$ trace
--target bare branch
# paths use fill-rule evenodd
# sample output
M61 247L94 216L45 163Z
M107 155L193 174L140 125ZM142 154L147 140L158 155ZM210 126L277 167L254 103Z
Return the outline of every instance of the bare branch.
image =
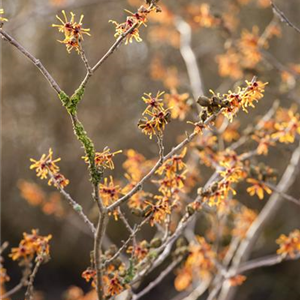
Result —
M82 206L75 201L59 184L51 172L49 172L51 179L54 183L54 184L60 192L69 203L70 205L82 220L88 225L90 229L93 234L96 232L94 225L84 213L82 209Z
M177 17L175 24L178 31L179 31L181 39L180 52L184 60L188 72L189 80L191 84L191 87L193 94L195 102L199 96L204 94L203 84L199 67L197 61L196 56L191 46L192 32L190 25L185 21L181 18ZM196 107L199 113L202 109L196 103Z
M40 61L40 60L36 58L30 53L20 44L1 28L0 29L0 34L5 41L7 41L15 47L29 59L41 72L47 80L53 89L59 94L62 90L44 66Z
M286 24L292 28L297 32L300 33L300 29L291 22L278 7L274 4L273 0L270 0L271 5L273 10L273 12L280 20L282 22Z
M182 257L178 257L180 258L175 259L166 269L161 272L159 276L141 291L137 294L134 294L132 298L132 300L137 300L149 292L156 286L161 283L164 278L175 268L182 259Z
M120 254L129 244L131 240L135 237L137 232L143 227L143 225L147 223L151 216L151 215L146 218L134 229L129 237L123 244L115 254L109 259L105 261L104 260L103 267L105 267L106 266L116 259Z
M299 206L300 206L300 200L293 197L279 190L276 185L266 182L263 182L263 184L264 184L274 191L274 192L279 194L284 198L289 201L290 201L295 204Z
M245 239L241 243L239 247L233 260L233 263L230 272L235 272L239 267L242 261L245 261L249 256L256 240L269 220L274 216L281 205L284 199L277 193L271 196L266 204L256 219L252 224L248 230ZM300 154L300 144L294 151L290 160L290 162L277 186L277 188L280 192L285 193L291 186L295 180L297 174L299 170ZM226 300L230 299L233 295L233 288L226 284L224 284L221 293L219 300Z

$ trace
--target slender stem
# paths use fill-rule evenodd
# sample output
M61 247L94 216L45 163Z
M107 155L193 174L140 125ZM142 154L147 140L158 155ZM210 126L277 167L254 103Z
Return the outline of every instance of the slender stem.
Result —
M263 184L267 186L273 190L274 192L279 194L284 198L289 201L290 201L295 204L299 206L300 206L300 200L293 197L279 190L276 185L266 182L263 182Z
M102 274L102 270L101 263L102 265L101 254L101 247L103 240L107 224L108 218L108 214L104 211L103 211L99 213L99 216L98 221L94 242L94 260L96 272L96 289L98 297L98 300L102 300L104 297L103 291Z
M45 258L45 253L42 252L36 259L36 263L34 268L30 276L29 277L29 281L27 287L27 289L25 295L25 300L33 300L33 286L36 275L39 269L39 268L43 262Z
M0 296L0 299L4 299L8 298L19 291L20 290L24 287L24 283L22 282L21 282L18 284L13 288L7 292Z
M84 213L82 209L82 206L73 199L70 195L70 194L65 191L63 187L60 186L60 185L55 178L53 174L49 171L50 177L54 184L60 192L69 203L70 205L73 209L78 215L89 227L92 233L95 233L96 229L95 229L94 225Z
M204 90L200 70L198 66L197 59L195 54L191 46L192 40L192 31L190 25L180 17L176 17L175 25L180 34L181 41L180 46L180 52L185 63L188 73L190 83L195 102L199 96L204 94ZM201 110L200 106L195 103L197 109L199 113Z
M125 32L120 36L118 38L115 42L109 49L99 60L91 69L92 72L87 72L87 73L80 86L84 88L86 86L89 79L96 70L106 61L108 57L114 53L115 51L129 34L130 34L139 26L139 22L136 22ZM149 11L153 8L153 4L152 4L148 7L148 11Z
M151 216L151 215L146 218L137 226L136 227L132 232L129 237L118 250L111 258L105 261L104 260L103 267L105 267L106 266L115 260L121 253L129 244L131 240L135 237L137 232L143 227L143 225L147 223Z
M164 278L177 266L182 259L182 257L178 257L180 258L175 259L166 269L162 271L158 277L156 277L156 279L150 283L141 291L137 294L133 295L132 300L137 300L144 296L144 295L148 293L156 286L161 283Z
M250 254L254 244L259 235L262 231L264 227L270 219L274 216L281 205L284 199L277 193L271 196L266 204L256 219L252 224L248 230L245 238L240 244L233 260L232 266L229 272L235 273L235 270L237 270L242 262L246 260ZM284 193L290 188L294 181L299 170L300 156L300 144L294 151L290 160L290 162L277 186L278 190ZM231 299L234 293L234 289L225 283L222 288L219 300L226 300Z
M5 40L15 47L29 59L41 72L47 80L51 86L58 94L62 91L58 84L57 83L44 66L40 61L40 60L36 58L30 53L19 43L1 28L0 29L0 34L3 38Z
M285 23L292 28L297 32L300 33L300 29L291 22L278 7L274 4L273 0L270 0L271 5L273 10L273 13L279 18L281 22Z

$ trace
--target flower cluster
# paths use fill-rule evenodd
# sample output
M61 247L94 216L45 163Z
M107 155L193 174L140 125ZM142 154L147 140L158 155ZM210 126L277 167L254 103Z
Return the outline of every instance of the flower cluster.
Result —
M258 81L254 78L251 82L246 81L247 86L243 88L239 87L236 92L229 91L227 94L223 94L222 97L219 93L215 94L212 90L213 97L209 98L202 96L199 97L197 103L203 107L202 115L200 116L202 121L205 121L208 117L221 111L224 116L225 116L232 122L233 118L241 108L246 112L248 107L254 107L253 102L260 100L263 96L265 86L268 83L263 83Z
M241 239L245 238L245 236L249 228L257 216L256 212L244 206L243 205L235 215L234 220L234 228L232 231L232 235Z
M132 43L132 42L134 38L137 42L141 42L142 40L139 35L139 30L142 25L146 26L147 18L148 14L152 11L157 9L154 7L150 6L146 9L143 5L137 10L136 14L129 11L126 11L131 14L125 19L127 20L123 23L119 23L113 20L108 21L115 25L116 29L115 37L118 38L122 38L126 35L126 40L125 44Z
M107 298L120 294L127 286L126 283L126 273L125 264L119 259L117 258L108 264L103 273L102 280L104 296ZM95 268L92 266L86 269L82 274L82 276L87 282L91 282L92 286L95 287L97 275ZM109 249L104 252L103 258L104 260L112 258L115 253L116 253L117 249L115 245L111 245Z
M39 177L42 179L47 179L49 175L50 178L48 182L49 185L53 184L55 187L59 188L63 188L69 184L69 180L64 177L65 176L59 173L60 168L55 164L62 159L59 158L55 159L53 159L53 152L51 148L50 147L48 155L44 154L42 156L39 160L30 159L30 161L34 163L30 166L30 169L36 169L37 177Z
M49 242L52 237L51 235L45 236L41 236L38 234L38 230L32 230L31 234L23 233L23 238L19 244L20 245L16 248L12 248L12 250L10 256L13 260L19 260L21 264L22 263L26 263L30 261L34 258L35 255L43 255L46 257L50 256L49 255L49 251L50 249Z
M80 44L83 40L83 34L90 35L89 31L91 30L82 28L82 21L84 16L82 14L78 23L75 20L75 14L72 12L70 12L71 17L69 21L64 10L62 10L62 12L64 19L62 19L58 16L56 14L56 18L63 24L56 25L58 24L52 24L52 27L57 27L60 33L61 31L64 35L64 40L58 42L65 44L66 46L67 51L70 53L72 49L75 49L79 54L80 52Z
M256 26L253 27L251 31L243 28L240 39L236 40L235 43L230 43L231 46L227 48L225 53L217 56L217 60L219 67L219 74L224 77L230 77L235 80L243 77L245 71L255 68L263 59L261 48L268 48L268 40L275 36L280 36L281 32L279 26L271 23L265 30L262 35L259 35L259 28Z
M279 249L277 250L277 254L282 255L280 256L294 258L295 256L300 254L300 230L296 229L293 231L287 236L283 234L276 240L276 243L279 244Z
M64 216L64 210L61 201L60 193L56 192L50 193L49 197L37 184L23 180L18 180L18 187L20 191L21 195L30 205L35 206L39 206L44 213L48 215L53 214L58 217Z
M100 195L102 199L104 204L107 206L111 204L117 200L118 199L121 192L121 188L119 185L115 185L112 176L110 176L109 181L108 183L108 178L104 178L104 183L99 185L101 186L99 188Z
M193 281L193 277L195 276L199 278L204 279L211 276L215 269L215 263L216 253L212 249L210 245L206 241L203 237L197 237L197 243L192 243L189 247L189 254L185 262L183 267L178 274L175 280L175 288L180 291L187 289Z
M171 89L171 90L170 94L165 94L165 95L164 99L168 106L171 110L171 118L174 119L184 120L187 114L190 110L190 106L188 105L187 100L189 99L189 95L188 93L178 94L179 93L175 89Z
M95 164L98 168L99 167L106 169L110 169L113 170L114 168L113 157L117 154L122 153L122 150L120 150L113 152L110 151L110 148L106 147L107 148L104 148L103 152L96 152L95 155ZM82 157L87 164L89 161L88 157L86 156Z
M164 93L159 91L154 98L151 93L145 95L142 99L147 104L147 108L144 110L143 115L147 115L143 119L139 119L138 126L142 131L143 133L147 135L152 139L152 135L160 135L164 132L165 126L171 121L171 116L170 109L165 109L163 105L162 99L159 97Z
M129 246L126 252L131 254L131 255L137 262L141 261L148 255L150 247L149 243L145 240L142 241L132 246Z
M210 10L210 6L206 3L204 3L200 5L200 10L199 14L194 17L194 21L202 27L210 28L213 27L220 25L221 20L217 17L212 14Z

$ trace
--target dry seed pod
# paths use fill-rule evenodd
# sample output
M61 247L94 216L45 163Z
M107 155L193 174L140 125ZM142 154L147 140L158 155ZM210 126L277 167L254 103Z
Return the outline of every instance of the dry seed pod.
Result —
M197 103L202 106L205 107L207 107L211 105L211 101L208 97L204 96L199 96L197 100Z
M214 192L216 192L217 191L219 186L218 182L214 182L211 187L211 191Z
M150 243L150 247L153 248L157 248L161 246L162 244L162 240L159 238L155 238L151 240Z
M195 209L191 206L193 205L188 205L187 207L186 205L186 210L189 215L190 216L194 214L195 213Z
M141 209L133 208L132 207L131 212L132 214L138 217L142 217L143 215L143 211Z

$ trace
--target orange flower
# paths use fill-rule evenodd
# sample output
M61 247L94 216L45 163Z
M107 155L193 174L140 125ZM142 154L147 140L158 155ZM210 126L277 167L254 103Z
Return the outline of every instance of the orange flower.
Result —
M170 115L169 109L165 109L161 106L157 106L159 107L152 107L148 109L147 109L143 112L143 116L145 114L151 117L151 119L149 119L145 115L144 119L140 119L138 123L138 127L142 130L143 133L147 135L152 139L153 134L154 135L161 134L164 130L166 125L170 122L170 118L171 114Z
M108 178L105 178L103 184L100 184L100 188L99 189L100 195L105 205L107 206L118 200L119 197L121 192L121 189L119 185L115 185L112 176L109 177L110 181L108 184Z
M149 252L149 246L148 242L144 240L144 241L141 242L134 246L132 246L128 247L127 251L125 252L130 253L131 253L132 257L138 261L142 261L147 255Z
M49 245L49 240L53 237L50 235L46 236L42 236L38 235L38 230L32 230L32 234L23 233L23 238L17 248L12 248L12 252L9 256L14 260L20 260L25 261L32 260L35 254L37 255L42 254L49 255L50 246Z
M122 150L117 151L113 152L110 152L110 148L106 147L105 147L103 151L104 152L96 152L95 155L95 163L97 167L102 167L105 169L107 168L113 170L114 168L113 157L117 154L122 153ZM86 156L83 157L83 158L87 164L89 161L89 160L87 156Z
M54 174L58 172L59 171L59 167L56 164L56 162L60 161L62 159L58 158L54 160L53 159L52 157L53 153L52 149L50 147L48 155L44 154L42 156L38 161L31 158L30 161L34 163L30 166L30 169L36 169L37 177L39 177L42 179L48 178L47 177L49 173L50 172Z
M220 24L220 19L212 15L210 11L210 7L208 4L204 3L200 5L200 13L195 18L194 16L194 21L200 25L201 27L205 27L209 28L214 27Z
M106 295L109 297L111 297L120 294L122 291L124 289L120 279L117 273L116 272L112 278L111 278L105 275L103 278L105 294Z
M171 93L170 94L166 94L164 99L171 110L171 118L176 119L183 120L186 116L186 114L190 111L190 107L187 103L188 97L189 99L189 95L188 93L180 94L177 93L176 89L171 89Z
M266 194L271 194L272 192L272 190L267 186L263 183L255 179L251 178L250 178L246 181L252 184L252 186L247 188L247 192L252 196L256 194L259 198L261 201L264 197L264 192L268 193Z
M63 175L59 173L55 173L57 174L53 174L53 178L49 178L51 179L48 181L48 185L52 186L51 185L53 184L56 188L64 188L69 184L69 180Z
M79 53L80 53L80 44L83 39L83 35L85 34L90 36L90 32L89 34L90 29L86 29L82 28L82 21L85 15L81 15L79 22L75 22L75 14L72 12L70 12L71 17L69 21L68 20L66 14L64 10L62 10L62 15L63 13L64 20L63 20L58 16L56 14L56 18L63 24L55 25L57 24L52 24L52 27L57 27L59 31L60 32L64 33L65 39L58 42L65 44L68 52L70 53L73 48Z
M249 228L255 219L256 219L257 215L254 211L244 206L241 207L241 208L235 216L234 223L235 226L232 232L232 235L238 237L242 239L244 238Z
M218 68L220 76L225 77L230 77L235 80L239 79L243 77L243 71L241 67L241 58L239 54L234 50L230 48L225 54L219 55L217 57Z
M276 243L279 244L279 248L276 253L284 257L289 257L294 258L295 256L300 254L300 230L296 229L293 231L287 236L283 234L276 240Z
M251 32L245 29L242 31L242 35L240 40L239 43L239 47L241 52L244 56L245 58L244 63L245 61L246 66L250 68L255 66L258 62L260 62L262 58L261 54L259 50L259 28L256 26L254 26Z
M0 18L0 22L8 21L8 19L1 17ZM4 9L0 8L0 15L3 14L4 14Z
M125 10L131 14L131 16L128 16L125 22L123 23L119 23L113 20L108 21L114 24L116 28L115 27L116 32L114 36L117 38L121 37L126 33L132 29L130 33L126 36L126 40L125 44L132 43L132 42L134 38L137 42L141 42L142 40L139 35L139 29L142 25L146 26L147 19L147 15L152 11L155 10L155 7L146 9L145 7L141 6L136 13L132 13L132 12Z
M142 99L145 103L147 106L143 113L143 115L148 111L154 109L155 109L159 110L163 108L163 99L159 98L166 92L159 92L159 90L154 98L152 95L152 93L144 93L145 96L148 96L146 97L142 97Z
M46 201L46 196L42 189L36 184L23 180L19 180L18 183L18 187L20 190L21 196L30 204L34 206L39 205Z
M236 276L229 278L229 284L232 286L239 286L243 284L243 283L247 278L246 276L242 275L236 275Z

